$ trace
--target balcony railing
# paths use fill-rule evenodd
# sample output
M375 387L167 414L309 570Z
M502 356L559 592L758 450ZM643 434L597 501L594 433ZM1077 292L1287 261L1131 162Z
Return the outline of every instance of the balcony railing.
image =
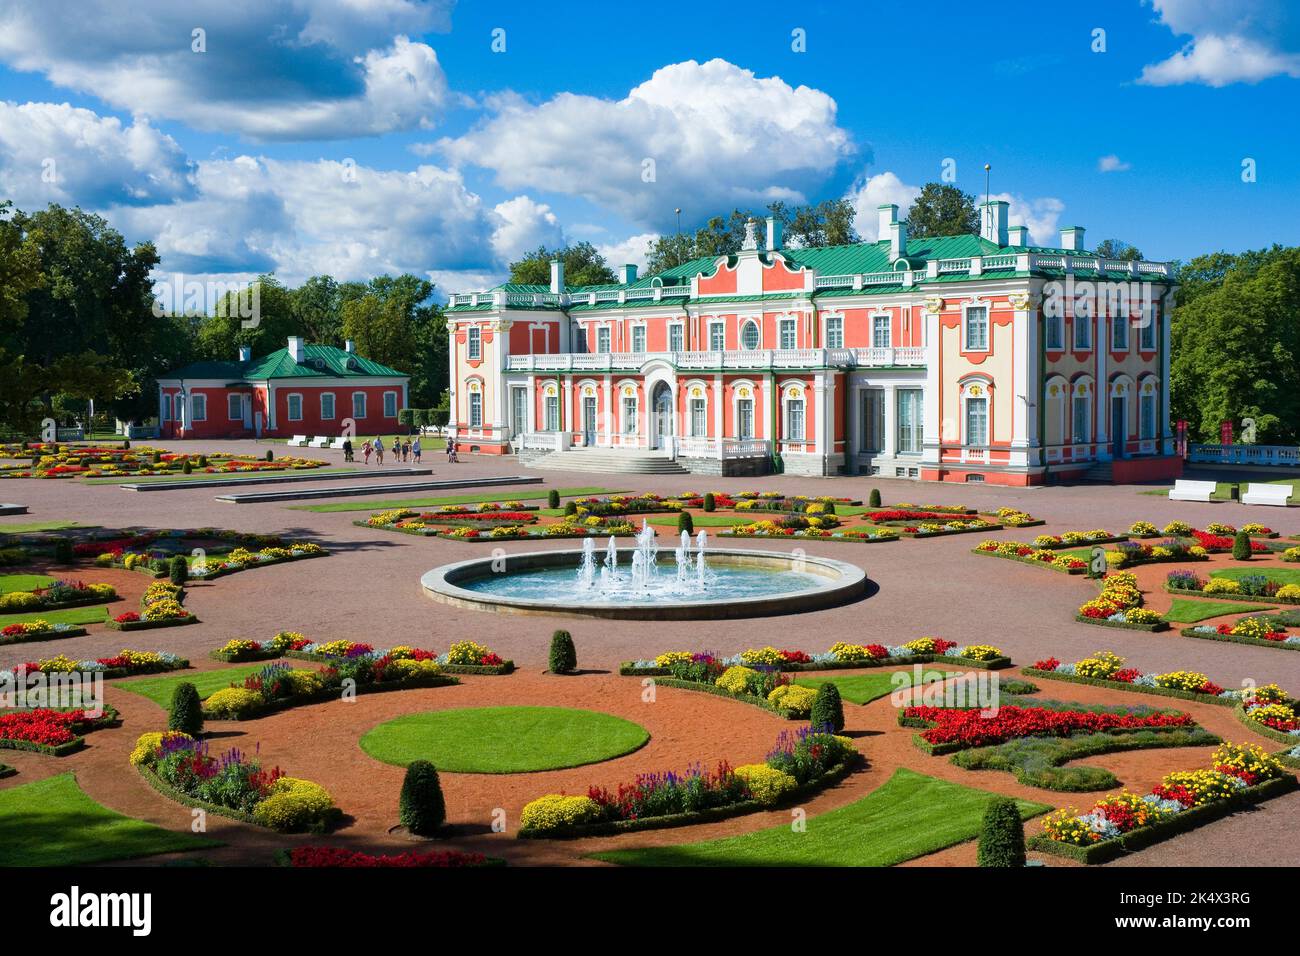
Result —
M507 371L589 371L593 372L638 371L651 361L662 361L682 371L721 370L752 371L772 369L793 369L835 367L920 367L925 364L924 349L920 347L898 348L810 349L589 353L566 353L510 356L507 361Z
M1231 445L1213 444L1190 444L1188 458L1192 463L1201 463L1295 467L1300 467L1300 446L1276 446L1235 444Z

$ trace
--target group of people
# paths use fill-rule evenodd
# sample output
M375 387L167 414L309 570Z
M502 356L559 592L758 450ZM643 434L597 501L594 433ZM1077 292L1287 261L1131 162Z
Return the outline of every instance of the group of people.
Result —
M413 440L395 437L391 444L391 452L394 462L412 462L417 464L421 463L422 449L420 437L416 436ZM385 453L384 438L363 441L361 449L365 463L368 465L373 454L377 465L383 465ZM448 463L457 463L457 444L454 438L449 437L446 443ZM349 439L343 442L344 457L346 462L354 462L353 442Z

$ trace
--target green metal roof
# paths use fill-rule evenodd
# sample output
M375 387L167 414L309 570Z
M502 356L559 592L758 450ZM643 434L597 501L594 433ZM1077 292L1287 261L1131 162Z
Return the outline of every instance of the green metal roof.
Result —
M218 378L230 380L261 380L295 378L338 378L407 377L405 373L336 347L323 345L305 345L304 350L304 362L300 364L293 359L286 347L264 356L245 362L209 361L196 362L168 374L164 378Z

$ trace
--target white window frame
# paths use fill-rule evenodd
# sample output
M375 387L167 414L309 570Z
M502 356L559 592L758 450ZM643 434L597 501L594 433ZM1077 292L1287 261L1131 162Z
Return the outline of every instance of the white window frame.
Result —
M352 392L352 417L357 420L362 420L368 418L367 411L367 394L362 391Z
M752 396L745 398L737 398L735 414L735 428L738 440L749 440L755 438L755 400ZM741 410L744 405L748 405L748 415L749 423L747 429L741 425L746 420Z
M160 396L160 422L172 421L172 395L165 393Z
M887 411L885 405L887 391L882 388L866 388L861 390L859 401L859 450L878 453L884 450L886 443ZM878 410L872 413L873 406Z
M320 395L320 416L322 420L333 420L337 417L336 396L334 392L322 392ZM326 399L329 399L328 414L326 408Z
M844 349L844 321L843 316L827 316L824 321L824 346L829 349Z
M1153 309L1147 307L1144 311L1145 323L1139 333L1139 351L1146 352L1155 352L1158 346L1157 329L1157 321Z
M636 395L622 395L620 402L620 413L622 417L621 428L621 435L633 435L637 433L639 418L639 404Z
M691 437L707 437L708 431L708 399L701 397L688 399L688 415L691 431Z
M1092 412L1093 396L1089 394L1082 395L1072 394L1069 412L1070 416L1070 436L1072 444L1087 444L1092 442ZM1078 428L1079 422L1077 412L1080 408L1084 410L1082 428Z
M888 313L877 313L871 315L871 348L890 348L892 343L892 316ZM884 343L880 343L878 337L881 330L880 326L882 319L884 324L883 330L884 336Z
M798 348L798 318L788 317L778 320L778 348L784 350L794 350Z
M898 454L919 455L923 452L923 429L925 394L923 388L896 388L895 393L895 447ZM905 397L910 401L910 396L915 396L916 413L914 421L905 434L902 411ZM915 439L914 443L903 439L906 433L909 439ZM907 447L912 443L916 447Z
M560 408L560 396L556 395L543 395L543 418L544 430L550 432L559 432L561 424Z
M399 396L397 391L385 391L382 396L382 401L383 417L388 418L397 418L399 406L398 400ZM388 412L391 398L392 412Z
M982 305L969 305L963 306L963 331L962 335L963 351L968 352L991 352L991 310L987 304ZM971 332L972 334L971 312L983 312L982 328L983 332L983 344L972 345Z
M685 327L683 322L672 322L668 324L668 351L673 352L680 352L685 350Z
M1091 351L1093 347L1092 338L1092 316L1076 314L1073 318L1072 326L1073 350L1077 352Z
M481 360L482 356L482 331L480 327L472 325L467 329L467 358L470 360Z
M726 344L725 337L726 325L725 320L719 320L708 322L709 346L709 351L724 351Z
M760 326L757 320L751 318L743 321L741 325L740 344L742 349L750 351L756 351L761 349L762 345L762 335ZM752 331L753 337L753 344L751 345L746 341Z
M207 395L202 393L198 393L190 395L191 422L206 421Z
M471 391L469 394L469 428L482 428L483 396L481 391Z
M1063 351L1065 347L1064 338L1064 324L1063 317L1059 314L1045 316L1044 331L1044 348L1048 351Z
M612 330L607 326L603 325L596 328L596 354L610 354L612 350Z
M964 437L965 446L987 447L989 443L989 401L986 395L966 397L963 417ZM976 435L971 427L973 406L982 408L982 435Z
M630 338L631 346L630 351L634 354L645 354L647 345L647 326L643 323L637 323L632 326L630 332Z
M1156 438L1157 428L1156 422L1157 418L1158 394L1139 394L1139 438L1143 440L1149 440Z
M1111 333L1110 352L1115 353L1125 353L1130 351L1129 320L1127 316L1117 315L1111 317Z
M227 394L227 406L228 420L242 422L243 420L243 403L245 396L241 393L236 392Z
M784 401L783 418L783 439L790 442L805 442L807 438L807 425L806 406L804 397L789 398ZM795 411L797 406L800 427L797 434L794 425Z
M286 395L286 420L293 422L302 421L304 412L303 403L303 397L302 393L290 393ZM295 398L297 401L297 407L298 413L295 417L293 413Z

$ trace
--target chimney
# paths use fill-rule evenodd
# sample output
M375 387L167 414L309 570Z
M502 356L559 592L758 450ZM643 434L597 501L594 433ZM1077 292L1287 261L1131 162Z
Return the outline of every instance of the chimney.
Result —
M1066 250L1079 252L1084 251L1085 247L1084 242L1085 231L1084 227L1074 226L1061 228L1061 247Z
M886 204L878 206L878 240L885 240L890 238L892 225L898 221L898 206L894 204Z
M558 259L553 259L550 263L550 292L554 294L559 294L565 292L564 275L564 266L562 260Z
M779 219L773 216L766 217L766 247L768 251L778 250L782 248L783 238L783 224Z
M1028 244L1028 230L1026 226L1020 225L1008 228L1009 245L1015 247L1026 247Z
M637 281L638 268L636 264L624 264L621 269L621 280L622 284L631 284Z
M251 346L240 346L238 350L239 362L246 363L251 360Z
M995 243L1000 247L1008 246L1008 202L1000 200L989 200L982 204L981 227L980 234L982 238Z
M890 261L892 262L907 255L907 221L892 221L889 226L888 236L890 243Z
M354 340L349 339L345 341L344 349L347 353L351 354L355 354L355 344Z
M287 349L296 364L302 364L305 359L305 347L304 340L298 336L289 336L287 343Z

